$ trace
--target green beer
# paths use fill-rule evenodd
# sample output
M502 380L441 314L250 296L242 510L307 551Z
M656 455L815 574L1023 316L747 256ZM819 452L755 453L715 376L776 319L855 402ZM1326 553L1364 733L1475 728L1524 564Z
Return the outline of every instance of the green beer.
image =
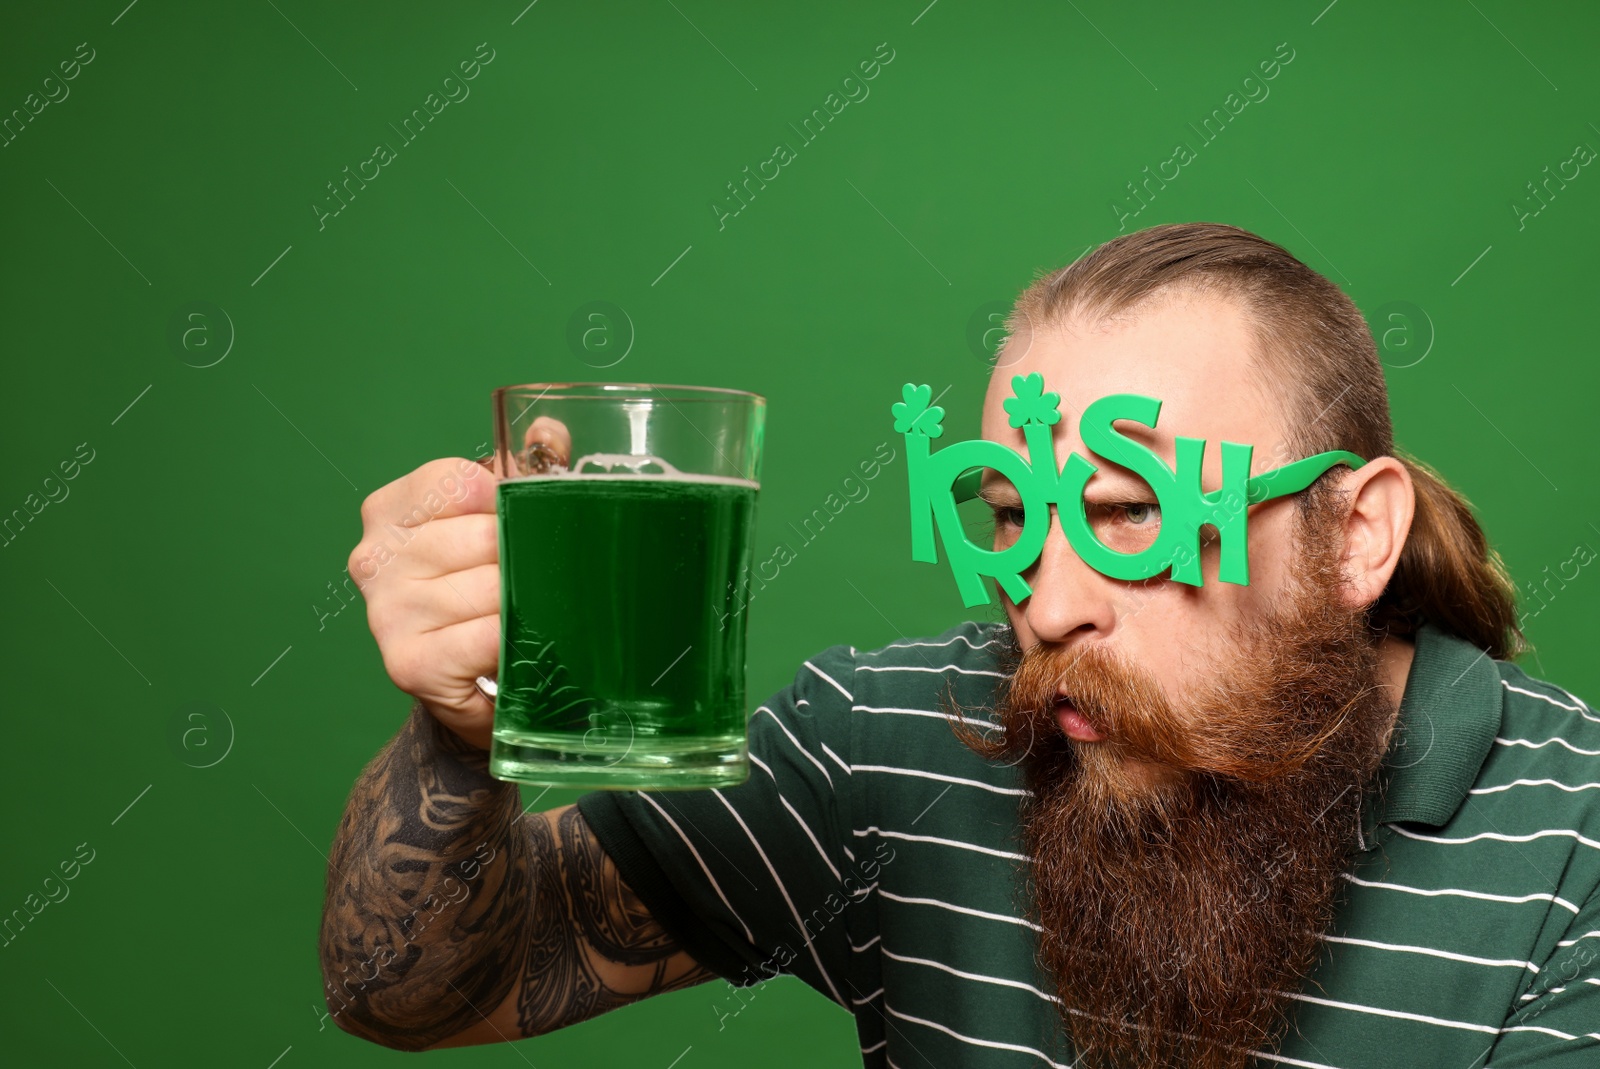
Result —
M744 698L745 632L734 608L746 601L757 483L717 475L577 474L507 478L497 488L503 635L491 769L497 776L574 787L731 786L746 779Z

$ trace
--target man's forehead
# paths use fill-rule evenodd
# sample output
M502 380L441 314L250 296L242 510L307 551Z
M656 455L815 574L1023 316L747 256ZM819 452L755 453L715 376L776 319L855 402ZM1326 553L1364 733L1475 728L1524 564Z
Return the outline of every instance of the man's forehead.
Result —
M1059 394L1062 419L1051 430L1059 457L1083 449L1078 420L1087 405L1110 394L1134 393L1162 400L1160 417L1154 430L1124 420L1117 429L1171 461L1177 436L1254 444L1261 453L1275 452L1282 437L1281 408L1268 400L1255 358L1256 341L1245 316L1233 304L1206 298L1175 299L1114 323L1091 325L1080 320L1016 333L1000 353L984 401L981 436L1021 452L1025 448L1022 429L1011 426L1004 403L1011 395L1013 377L1040 373L1046 390Z

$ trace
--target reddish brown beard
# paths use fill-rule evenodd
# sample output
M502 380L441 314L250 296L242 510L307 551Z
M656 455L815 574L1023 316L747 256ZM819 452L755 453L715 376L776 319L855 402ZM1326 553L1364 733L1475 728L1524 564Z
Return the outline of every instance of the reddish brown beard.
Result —
M1359 829L1362 803L1373 790L1394 717L1395 697L1379 684L1377 642L1362 613L1344 607L1334 532L1327 517L1299 529L1297 565L1303 577L1280 611L1236 630L1229 662L1213 666L1217 677L1171 702L1151 674L1115 654L1113 642L1018 650L1013 638L1006 667L1015 670L1008 688L1002 685L996 721L1005 731L982 736L957 718L950 723L962 741L986 758L1018 765L1032 794L1021 806L1022 836L1031 860L1023 911L1039 924L1038 963L1055 979L1064 1025L1086 1066L1242 1068L1256 1049L1271 1049L1290 1020L1291 996L1319 956L1320 938L1333 919ZM1081 744L1063 735L1054 710L1059 685L1103 739ZM1162 765L1151 780L1129 778L1128 758Z

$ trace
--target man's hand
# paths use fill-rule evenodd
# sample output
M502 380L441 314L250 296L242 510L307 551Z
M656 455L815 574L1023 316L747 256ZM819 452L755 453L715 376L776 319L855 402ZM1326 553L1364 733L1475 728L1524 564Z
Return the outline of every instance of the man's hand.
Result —
M485 461L445 458L429 462L369 495L362 505L363 535L347 562L365 597L369 627L378 643L388 675L399 689L416 697L435 718L469 743L487 750L490 745L494 705L475 688L475 677L496 675L501 637L499 556L495 477ZM559 422L542 417L527 428L524 445L542 442L564 465L570 455L571 437Z

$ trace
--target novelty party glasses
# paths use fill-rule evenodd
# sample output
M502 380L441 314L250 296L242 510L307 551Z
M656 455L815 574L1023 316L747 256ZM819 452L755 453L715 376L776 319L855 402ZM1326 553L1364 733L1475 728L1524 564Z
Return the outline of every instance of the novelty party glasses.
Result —
M1056 504L1063 531L1077 554L1094 569L1116 580L1142 580L1170 570L1170 579L1198 587L1202 582L1199 555L1200 527L1214 526L1220 542L1220 581L1248 585L1246 506L1299 492L1336 464L1358 469L1366 460L1348 451L1326 451L1251 477L1252 445L1221 441L1222 486L1208 493L1201 490L1201 470L1207 442L1200 438L1176 437L1175 469L1149 448L1114 429L1115 421L1128 420L1155 429L1162 401L1137 394L1112 394L1091 403L1083 412L1079 433L1091 453L1131 470L1149 485L1160 511L1159 532L1150 543L1130 553L1107 546L1090 525L1082 492L1098 466L1075 452L1057 472L1050 428L1061 420L1058 393L1044 391L1041 374L1012 377L1013 396L1003 401L1010 426L1023 429L1027 457L997 442L975 439L949 444L934 454L930 442L943 435L943 408L930 405L931 387L905 383L902 401L891 406L895 430L905 435L909 479L913 560L937 564L933 530L937 528L966 607L989 602L981 577L991 575L1015 604L1032 594L1021 574L1035 563L1046 540L1050 504ZM973 545L963 529L955 506L977 495L984 468L991 468L1010 481L1021 500L1025 518L1016 541L1001 550Z

